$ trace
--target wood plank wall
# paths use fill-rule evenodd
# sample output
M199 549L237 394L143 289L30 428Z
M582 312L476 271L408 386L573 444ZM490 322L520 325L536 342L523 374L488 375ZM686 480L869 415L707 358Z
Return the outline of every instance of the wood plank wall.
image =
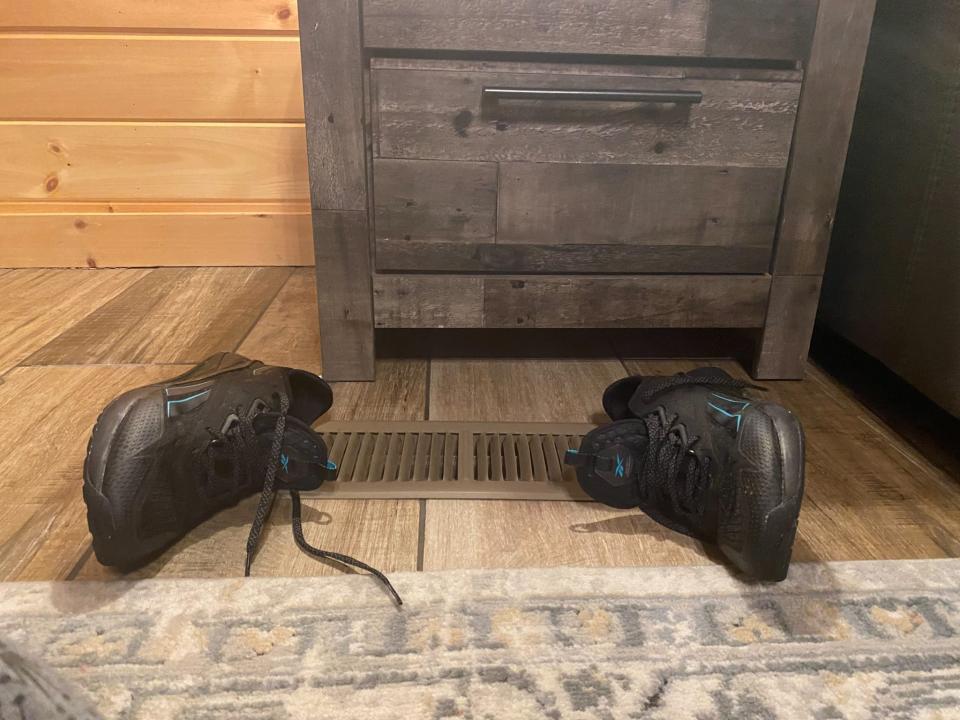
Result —
M0 2L0 267L207 265L306 265L314 262L310 226L296 0L30 0L26 2Z

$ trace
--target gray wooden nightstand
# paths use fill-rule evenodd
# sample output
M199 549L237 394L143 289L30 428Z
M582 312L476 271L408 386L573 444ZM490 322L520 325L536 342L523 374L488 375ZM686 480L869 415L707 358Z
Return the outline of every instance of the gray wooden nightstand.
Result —
M312 202L325 377L336 381L374 378L374 327L741 327L762 329L754 374L759 378L796 378L803 373L876 0L323 0L300 0L300 23Z

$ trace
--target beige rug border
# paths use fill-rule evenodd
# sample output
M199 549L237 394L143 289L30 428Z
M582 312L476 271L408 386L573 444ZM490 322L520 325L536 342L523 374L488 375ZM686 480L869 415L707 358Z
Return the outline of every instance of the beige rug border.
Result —
M394 607L379 584L370 576L208 579L149 579L130 581L25 582L0 584L0 616L39 616L80 614L88 612L169 613L173 608L156 606L159 595L169 601L172 591L181 608L247 613L314 606L318 611L361 610L416 611L418 607L454 606L465 603L567 598L583 600L617 597L636 599L670 596L680 598L836 593L867 593L895 589L956 591L960 586L960 559L928 560L871 561L794 564L786 581L778 584L751 583L740 580L723 567L553 568L394 573L390 577L406 602L401 610Z

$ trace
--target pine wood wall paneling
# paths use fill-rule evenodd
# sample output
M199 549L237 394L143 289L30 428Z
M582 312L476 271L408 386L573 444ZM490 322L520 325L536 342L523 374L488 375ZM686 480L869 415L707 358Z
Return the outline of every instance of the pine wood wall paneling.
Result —
M0 203L0 267L42 266L47 267L95 267L244 265L313 265L313 248L309 206L306 202L236 203L45 203L39 209L37 203Z
M261 33L287 33L295 35L298 28L298 9L296 0L27 0L11 1L0 4L0 29L144 29L186 31L245 31Z
M298 40L294 37L229 37L105 34L0 34L0 118L34 120L217 120L302 122L304 114Z
M304 130L302 124L172 123L93 123L0 123L0 200L103 201L137 201L306 200L308 196Z
M0 4L0 152L0 267L58 266L251 265L312 264L297 26L296 0L39 0Z

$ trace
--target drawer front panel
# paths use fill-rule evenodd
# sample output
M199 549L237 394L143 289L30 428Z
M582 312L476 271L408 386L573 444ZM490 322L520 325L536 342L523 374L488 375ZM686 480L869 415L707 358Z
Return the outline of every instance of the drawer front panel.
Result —
M492 51L720 57L762 59L804 59L808 53L816 17L818 0L599 0L363 0L364 40L368 47Z
M656 166L575 165L547 163L499 163L484 163L400 160L375 160L375 194L376 264L380 271L413 272L595 273L763 273L768 270L783 180L782 169Z
M759 327L763 324L770 285L769 275L743 276L726 275L646 276L601 278L577 276L554 278L522 276L374 275L375 326L387 328L412 327L510 328L525 327L562 328L595 327Z
M644 71L589 71L587 66L557 66L525 72L500 71L496 65L421 61L405 68L380 65L374 69L375 102L374 135L377 157L444 160L786 167L800 92L800 79L721 79L706 70L703 77L691 76L691 70L658 68ZM691 93L703 93L698 103L618 102L583 102L563 100L492 100L483 90L496 87L517 90L553 90Z
M497 183L498 168L496 163L389 160L374 160L375 193L375 225L378 238L393 239L402 241L453 240L465 242L492 242L496 237Z
M699 246L768 246L775 230L784 177L784 168L632 165L586 165L543 163L501 163L500 177L498 241L514 243L571 243L661 245L689 244Z
M378 156L373 162L377 270L388 272L491 273L686 273L763 274L769 267L799 90L799 74L750 71L699 70L668 68L642 69L557 65L380 60L375 63L373 129ZM700 103L507 101L478 102L475 112L462 107L469 97L481 97L484 87L545 88L553 87L681 93L703 92Z

